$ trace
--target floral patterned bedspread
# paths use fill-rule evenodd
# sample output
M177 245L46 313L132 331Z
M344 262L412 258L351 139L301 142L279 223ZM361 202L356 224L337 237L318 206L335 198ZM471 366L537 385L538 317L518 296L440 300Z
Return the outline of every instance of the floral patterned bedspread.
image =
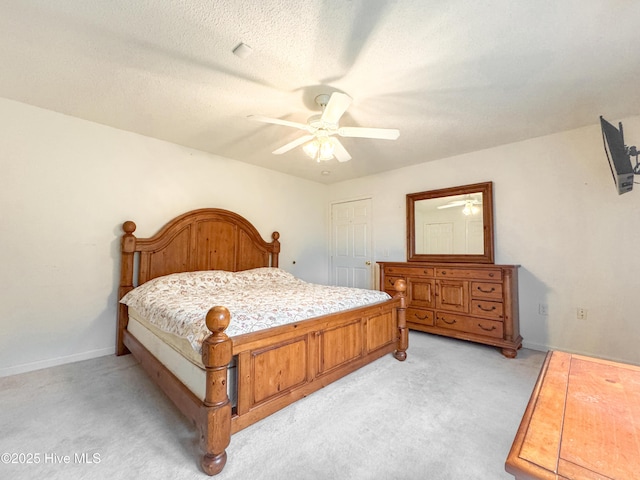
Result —
M231 321L226 333L230 336L238 335L311 318L339 311L388 300L390 296L384 292L362 289L320 285L305 282L278 268L265 267L233 273L219 270L179 273L156 278L136 288L124 296L121 302L135 309L154 325L164 331L187 339L196 352L200 353L202 342L210 333L205 324L206 313L211 307L219 305L227 307L231 314Z

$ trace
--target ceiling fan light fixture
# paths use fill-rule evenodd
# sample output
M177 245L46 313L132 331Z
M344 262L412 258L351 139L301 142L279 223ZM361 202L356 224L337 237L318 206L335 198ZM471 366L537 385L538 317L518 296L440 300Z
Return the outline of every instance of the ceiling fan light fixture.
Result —
M310 158L314 159L318 162L331 160L334 156L334 145L328 137L319 137L302 146L304 151Z
M315 159L317 155L319 148L319 142L315 139L303 145L303 150L310 158Z
M319 160L331 160L334 155L334 146L329 138L320 139L320 145Z

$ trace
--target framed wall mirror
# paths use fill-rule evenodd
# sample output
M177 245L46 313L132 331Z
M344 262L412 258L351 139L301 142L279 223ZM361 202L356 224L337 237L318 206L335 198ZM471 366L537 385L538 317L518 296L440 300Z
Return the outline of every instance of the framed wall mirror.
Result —
M492 182L474 184L416 193L407 195L407 261L478 263L494 263L493 203Z

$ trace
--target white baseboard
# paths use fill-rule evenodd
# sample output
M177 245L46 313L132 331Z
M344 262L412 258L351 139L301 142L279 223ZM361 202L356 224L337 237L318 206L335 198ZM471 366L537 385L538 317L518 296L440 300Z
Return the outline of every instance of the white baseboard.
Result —
M8 367L0 368L0 377L4 377L28 372L75 362L115 354L115 347L93 350L72 355L60 357L29 363Z

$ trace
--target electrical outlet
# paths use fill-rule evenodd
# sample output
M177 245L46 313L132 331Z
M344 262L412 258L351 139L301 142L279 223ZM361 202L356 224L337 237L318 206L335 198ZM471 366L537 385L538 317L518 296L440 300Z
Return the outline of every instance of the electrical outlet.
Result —
M548 305L540 303L539 306L539 315L546 316L548 315Z
M578 307L577 310L577 319L582 320L586 319L587 317L587 309L580 307Z

